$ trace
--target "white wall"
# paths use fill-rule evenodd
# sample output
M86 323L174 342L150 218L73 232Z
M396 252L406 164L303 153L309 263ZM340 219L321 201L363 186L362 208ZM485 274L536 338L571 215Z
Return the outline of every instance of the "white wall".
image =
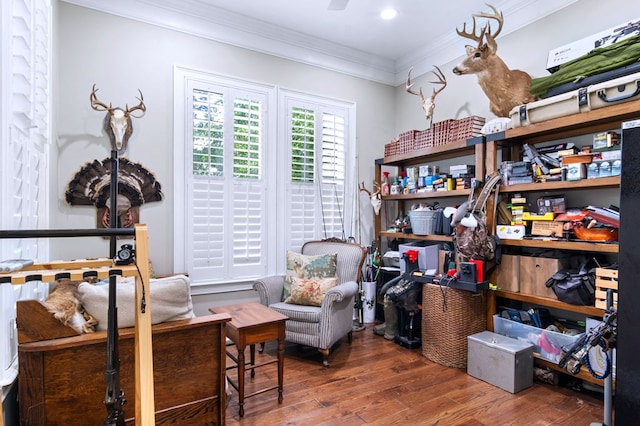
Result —
M547 76L546 65L548 51L631 20L640 16L629 0L612 0L605 2L597 0L581 0L541 20L498 39L498 54L511 69L519 69L528 73L534 78ZM436 98L435 122L451 118L463 118L473 114L488 118L496 118L489 112L489 102L477 83L477 77L472 75L455 76L451 70L465 57L465 51L461 50L458 60L438 65L447 78L447 87ZM403 85L396 88L395 133L413 129L425 129L426 123L418 98L407 93ZM416 87L422 86L426 94L430 94L433 85L428 82L435 79L432 73L412 77ZM510 22L506 17L503 30L507 31Z
M173 95L172 69L176 64L213 73L231 76L355 102L357 106L357 126L360 181L364 180L371 187L374 160L382 155L384 143L394 135L395 92L392 87L270 56L76 6L57 2L57 31L56 50L54 54L56 67L54 108L57 134L54 139L52 175L53 185L51 223L53 228L90 228L95 226L95 211L94 207L70 207L63 199L67 183L85 162L110 157L108 140L101 130L103 114L90 109L89 96L93 83L97 84L99 98L116 106L135 103L139 88L143 91L147 112L143 118L134 120L134 131L125 156L152 171L162 185L165 198L162 202L150 203L141 207L141 222L148 224L150 255L155 271L159 273L181 272L172 270L173 194L178 188L173 188L172 161L173 143L172 139ZM95 238L85 243L52 240L51 257L61 259L108 255L108 243L96 244ZM370 230L362 242L367 245L373 236Z

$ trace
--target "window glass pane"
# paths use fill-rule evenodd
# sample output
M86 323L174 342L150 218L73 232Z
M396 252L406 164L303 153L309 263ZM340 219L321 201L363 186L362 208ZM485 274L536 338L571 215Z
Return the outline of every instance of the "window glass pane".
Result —
M238 178L255 179L259 179L261 174L260 163L260 150L262 119L261 102L255 100L245 99L236 99L234 103L234 156L233 160L234 168L234 177Z
M194 89L193 92L193 174L204 176L222 176L224 171L223 167L224 143L223 145L224 127L224 99L223 94Z
M294 182L314 182L314 176L315 138L315 111L296 107L293 107L291 111L292 116L291 131L291 157L291 180Z

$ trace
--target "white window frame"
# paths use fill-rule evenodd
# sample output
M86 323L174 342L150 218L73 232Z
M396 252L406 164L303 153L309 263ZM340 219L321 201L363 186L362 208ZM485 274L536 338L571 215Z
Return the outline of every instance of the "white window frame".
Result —
M345 168L349 174L345 179L344 208L342 212L345 224L346 237L355 235L355 200L357 188L355 122L355 103L327 98L279 88L275 86L232 78L176 65L174 69L174 263L174 270L189 272L188 243L188 213L191 169L187 161L192 161L185 147L191 137L191 126L187 124L192 120L191 98L190 88L194 82L205 85L218 84L240 89L245 88L263 92L267 97L265 123L264 175L267 182L266 212L273 215L266 220L265 263L265 275L284 274L286 250L290 249L287 233L287 216L285 210L287 195L282 184L290 171L286 162L290 155L290 141L286 137L290 132L284 107L290 101L304 101L329 108L337 108L344 112L348 124L347 128L345 154L348 158ZM205 280L192 281L192 294L206 294L250 289L253 277L247 278L211 277ZM322 230L319 226L316 235L318 239L323 238Z

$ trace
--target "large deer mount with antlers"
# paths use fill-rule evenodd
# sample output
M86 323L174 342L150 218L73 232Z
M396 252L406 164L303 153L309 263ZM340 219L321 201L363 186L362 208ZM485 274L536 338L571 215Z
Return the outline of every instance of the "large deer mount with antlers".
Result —
M133 131L133 125L131 117L138 118L143 117L146 111L146 107L143 101L143 95L139 89L140 97L136 99L140 102L136 106L129 108L127 104L124 109L118 107L114 107L110 104L108 105L98 99L96 94L97 90L94 83L90 96L91 108L97 111L107 111L103 123L103 127L110 139L112 150L116 150L120 156L126 149L127 143ZM137 115L132 115L133 111L142 111Z
M457 35L477 42L476 46L466 45L466 58L453 69L454 74L458 75L471 74L476 74L481 88L489 99L491 112L499 117L508 117L511 110L516 106L534 101L535 97L530 92L531 76L522 70L511 70L497 54L497 44L495 40L502 28L504 21L503 14L492 5L488 5L494 13L481 13L473 14L473 29L468 33L465 22L462 30L456 29ZM499 27L493 33L489 21L477 32L477 25L476 18L484 18L497 21Z

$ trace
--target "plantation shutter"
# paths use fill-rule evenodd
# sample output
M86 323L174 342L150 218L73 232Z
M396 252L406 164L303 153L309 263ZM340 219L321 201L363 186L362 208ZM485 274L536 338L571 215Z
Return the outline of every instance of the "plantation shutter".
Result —
M35 229L48 227L48 148L50 137L50 63L51 4L49 0L14 0L2 3L2 40L0 44L3 60L9 58L1 70L3 100L1 122L2 126L0 154L2 158L1 205L1 225L3 229ZM48 259L48 240L25 239L21 240L5 240L2 245L2 258L30 258L42 260Z
M307 101L287 99L287 110L289 126L287 139L290 153L289 174L286 185L287 206L284 210L289 228L286 233L289 247L293 250L298 250L306 241L333 237L345 240L344 200L345 196L345 136L347 115L347 111Z
M264 94L225 86L215 86L192 81L190 88L191 98L191 109L193 115L190 147L193 189L189 194L189 210L192 223L188 232L192 237L187 243L190 275L193 282L203 281L240 280L266 274L265 246L268 214L265 210L266 185L264 177L264 135L266 98Z

